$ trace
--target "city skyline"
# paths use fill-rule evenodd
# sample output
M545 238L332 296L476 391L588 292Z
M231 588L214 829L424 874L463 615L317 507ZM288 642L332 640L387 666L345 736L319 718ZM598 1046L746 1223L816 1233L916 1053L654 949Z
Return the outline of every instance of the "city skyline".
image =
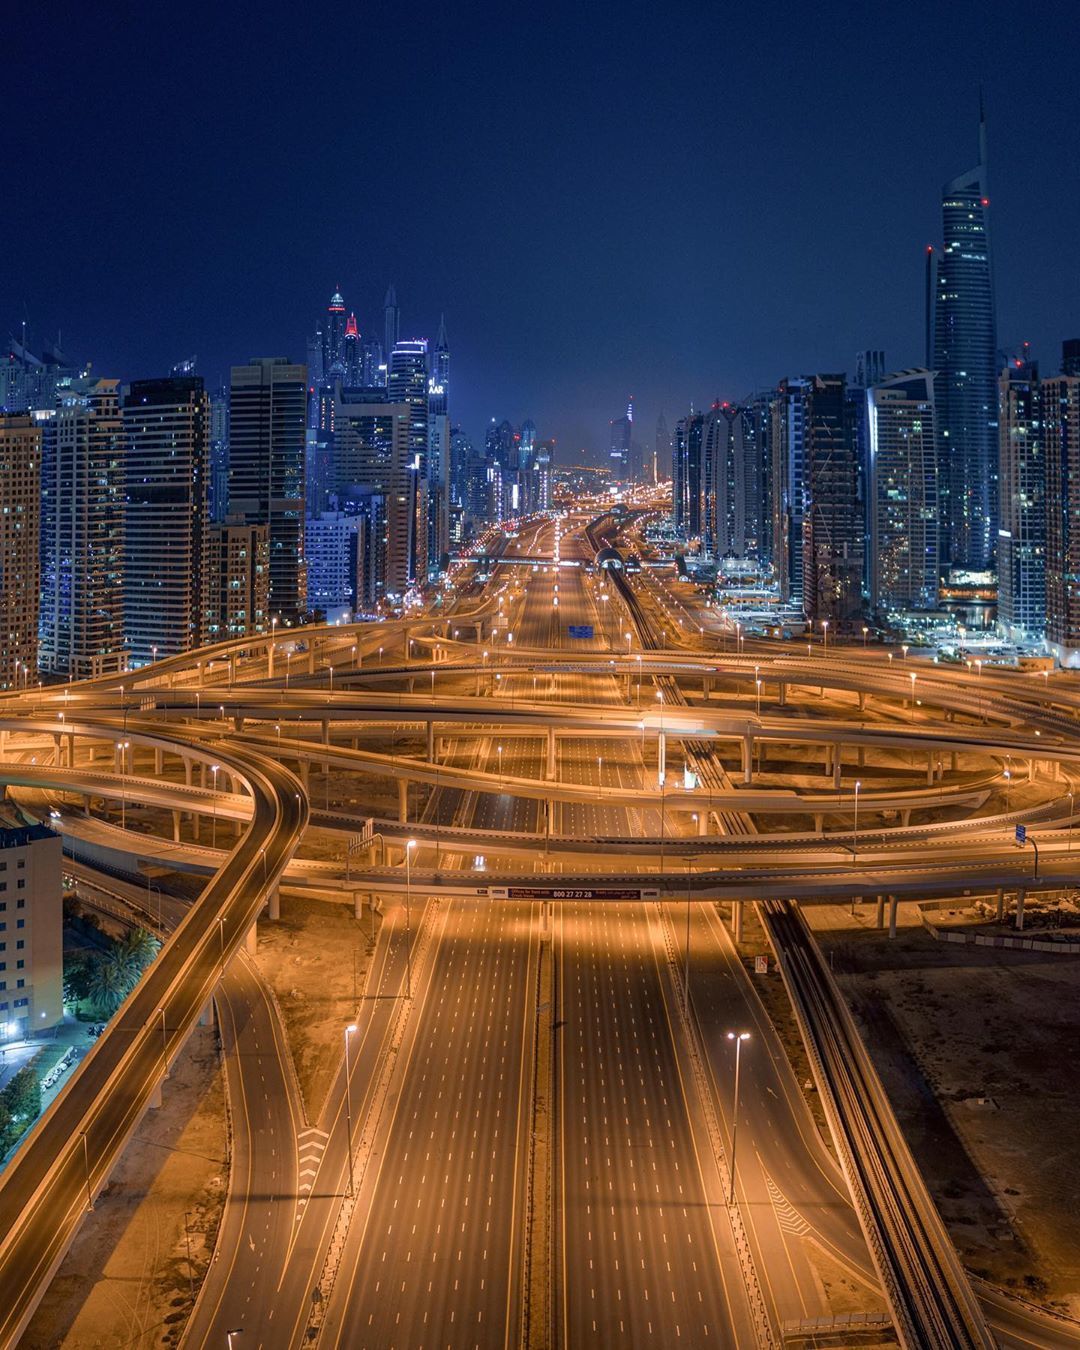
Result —
M585 27L557 10L543 26L518 17L497 25L481 10L454 21L423 11L408 34L422 98L405 101L379 62L388 33L377 25L353 45L348 18L334 36L354 55L355 74L320 90L335 112L323 137L303 134L303 97L330 56L331 38L313 25L296 34L295 66L284 63L260 30L196 106L182 76L196 54L195 36L163 32L151 16L131 15L115 36L121 49L148 42L158 58L115 103L78 81L47 108L40 85L25 82L42 30L26 15L12 22L13 99L41 128L31 144L16 144L12 169L36 187L7 230L10 266L0 284L0 316L16 332L25 314L37 342L63 332L65 347L102 377L154 378L194 351L209 389L249 357L277 353L302 361L311 312L339 284L363 334L383 335L382 297L396 286L403 336L433 340L444 312L455 346L456 420L475 438L492 418L529 416L571 456L587 445L598 464L607 453L608 424L633 392L641 427L696 406L818 370L850 370L856 350L884 348L892 372L923 362L922 261L926 244L940 240L939 190L975 161L979 88L984 85L990 132L999 343L1008 350L1027 340L1044 360L1070 326L1080 298L1076 276L1061 266L1080 190L1055 167L1068 152L1069 102L1061 54L1042 33L993 26L994 7L961 7L935 19L939 39L917 64L880 46L873 15L848 17L834 44L805 33L803 63L790 54L751 72L733 61L720 102L705 115L675 76L682 53L723 38L728 49L753 51L770 36L769 16L712 18L676 9L649 34L633 24ZM80 123L91 138L125 124L140 187L117 218L113 190L68 159L56 181L33 166L65 137L76 96ZM273 166L246 135L249 92L267 59L280 60L280 105L288 149ZM458 86L501 61L544 95L519 108L503 135L486 100L471 106ZM444 183L438 212L400 209L390 184L403 155L417 172ZM191 193L179 200L160 168L193 122L203 131ZM233 49L231 19L204 14L197 50L212 77ZM50 34L55 69L71 65L83 33ZM597 72L621 71L614 107L593 91ZM77 221L61 210L60 181L82 196ZM329 157L339 165L331 189L309 187ZM145 108L137 127L122 118L127 98ZM440 107L438 146L428 134L431 107ZM987 37L965 46L977 13ZM193 229L202 242L197 259L185 253ZM609 210L617 186L632 209ZM902 66L903 96L887 87Z

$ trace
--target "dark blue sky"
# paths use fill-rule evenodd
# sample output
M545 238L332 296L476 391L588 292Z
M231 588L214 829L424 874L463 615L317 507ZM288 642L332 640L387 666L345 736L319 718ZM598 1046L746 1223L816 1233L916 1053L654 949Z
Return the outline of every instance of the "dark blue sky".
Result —
M146 377L195 352L209 382L251 354L303 355L305 337L336 282L365 329L381 326L381 295L395 281L407 336L432 336L445 309L452 351L452 416L477 435L489 417L532 418L567 451L605 445L608 421L634 392L642 438L651 443L656 416L811 370L851 369L858 347L884 346L891 367L922 361L922 249L937 238L940 183L975 162L977 87L984 83L989 114L999 332L1003 346L1031 339L1046 368L1055 369L1060 338L1080 335L1077 6L1057 0L1027 9L1001 3L684 3L539 5L308 3L75 4L11 6L0 56L6 127L0 241L0 332L28 317L38 336L62 329L65 347L104 374Z

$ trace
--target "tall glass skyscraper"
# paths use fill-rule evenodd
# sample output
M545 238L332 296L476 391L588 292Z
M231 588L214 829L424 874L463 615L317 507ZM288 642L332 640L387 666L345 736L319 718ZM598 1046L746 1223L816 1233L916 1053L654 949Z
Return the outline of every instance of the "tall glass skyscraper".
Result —
M943 491L943 563L955 569L985 570L993 566L998 524L998 460L996 325L990 242L985 119L980 115L979 164L945 184L942 196L944 248L938 260L934 304L934 367L938 374L939 483Z

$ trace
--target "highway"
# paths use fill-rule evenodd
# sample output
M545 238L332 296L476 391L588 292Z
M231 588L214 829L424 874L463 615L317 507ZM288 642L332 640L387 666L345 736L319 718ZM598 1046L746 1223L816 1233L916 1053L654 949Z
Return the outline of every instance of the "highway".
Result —
M972 887L1034 885L1032 858L1011 846L1016 821L1036 827L1043 883L1071 879L1079 692L921 664L910 670L849 649L827 661L780 644L720 655L691 622L665 647L652 631L658 588L592 573L585 514L575 521L527 523L485 584L463 577L444 609L385 624L303 629L176 658L139 673L0 701L0 777L21 793L125 802L137 830L61 808L65 843L128 865L148 857L211 879L147 976L0 1181L0 1277L13 1295L0 1346L13 1340L163 1072L161 1008L171 1058L227 970L218 997L238 1143L218 1252L185 1335L186 1346L214 1345L242 1325L246 1346L519 1344L526 1305L526 1200L541 934L539 902L503 898L514 886L599 892L555 907L549 946L555 959L554 1056L558 1125L550 1196L557 1254L547 1315L552 1343L771 1345L785 1321L827 1312L807 1244L819 1244L873 1294L880 1280L903 1344L989 1344L984 1305L1003 1344L1070 1344L985 1291L972 1294L879 1088L795 929L798 913L781 905L768 921L823 1084L831 1085L842 1172L819 1138L780 1046L709 900L805 902L864 892L919 896ZM277 882L330 898L359 890L381 898L387 912L347 1053L318 1122L303 1119L274 1009L241 948ZM375 822L391 855L376 865L306 855L307 824L352 836L366 821L365 785L410 784L401 819ZM733 1119L729 1028L751 1028L754 1048L743 1063L736 1207L725 1203ZM755 747L796 745L817 764L796 787L757 779ZM222 816L232 849L144 832L168 813ZM1033 760L1040 788L997 810L1003 767ZM886 765L865 785L857 855L849 836L852 780L869 753ZM311 814L307 786L326 764L360 796L351 812L320 783L321 810ZM110 772L99 760L120 735L137 747L143 769ZM215 761L229 774L228 793L193 781L193 767ZM691 1015L683 1006L681 941L689 924ZM978 758L937 775L922 765L953 753ZM744 694L759 677L773 690L762 710ZM674 785L684 760L703 780L690 791ZM668 783L656 783L661 739L668 749ZM740 828L746 818L771 822L765 835ZM918 680L920 711L904 703Z

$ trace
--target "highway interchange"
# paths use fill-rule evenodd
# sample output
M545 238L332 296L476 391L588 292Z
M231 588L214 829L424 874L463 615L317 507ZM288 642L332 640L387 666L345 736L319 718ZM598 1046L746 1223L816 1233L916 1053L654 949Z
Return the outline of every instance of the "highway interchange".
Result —
M886 1161L912 1189L898 1217L849 1118L875 1086L836 1086L840 1167L825 1144L714 905L687 900L940 894L972 886L1032 889L1031 858L1010 845L1013 819L1038 824L1043 881L1073 877L1069 830L1079 696L1066 684L888 661L880 653L741 643L687 621L678 644L653 649L658 619L671 638L687 606L650 578L634 581L631 603L593 561L585 516L526 524L487 582L466 566L443 606L395 623L305 631L235 650L172 659L127 678L30 693L0 706L4 781L60 810L67 848L132 875L146 858L211 878L153 968L0 1181L1 1344L14 1344L77 1224L163 1076L162 1021L170 1057L214 995L225 1046L235 1133L231 1187L218 1250L186 1331L186 1346L218 1345L239 1325L247 1347L575 1344L777 1344L792 1321L828 1315L811 1262L815 1244L841 1266L905 1344L1074 1345L1072 1331L1001 1297L974 1298L899 1138ZM277 912L280 885L363 908L375 894L386 913L341 1072L314 1120L298 1101L283 1028L246 948L259 911ZM890 1225L916 1216L951 1289L944 1313L890 1249ZM344 863L304 856L307 822L351 838L372 815L383 848ZM532 1105L545 1027L555 1104L546 1172L536 1175ZM740 1094L737 1204L727 1205L733 1115L730 1029L751 1031ZM342 778L399 793L399 810L343 810L330 791ZM1000 807L1002 766L1012 760L1057 788ZM137 833L116 823L116 796L149 827L175 812L190 836ZM535 1233L547 1244L550 1291L537 1303ZM856 772L865 776L860 839L852 828L852 789ZM120 736L136 747L118 774L110 748ZM690 1008L684 1006L684 926L691 939ZM947 1327L925 1331L921 1309L934 1302ZM783 786L771 764L800 747ZM683 787L683 759L702 770L701 785ZM206 780L211 761L228 774L228 792ZM516 885L536 898L499 898ZM210 811L219 848L206 846Z

